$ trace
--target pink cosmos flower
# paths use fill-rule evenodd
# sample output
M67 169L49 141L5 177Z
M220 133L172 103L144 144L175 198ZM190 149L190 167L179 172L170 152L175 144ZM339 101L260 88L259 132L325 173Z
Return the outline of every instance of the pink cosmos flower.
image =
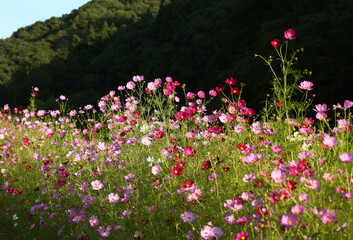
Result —
M99 234L103 237L107 237L111 234L110 233L111 228L107 227L107 228L102 226L101 225L98 229Z
M298 223L298 218L293 214L292 213L288 213L288 214L283 215L281 219L281 225L287 228L289 228L293 226Z
M225 216L226 224L234 224L235 222L234 214L230 213L227 213Z
M118 194L111 193L108 195L109 203L118 203L120 198L118 195Z
M325 112L329 110L327 107L327 104L317 104L316 106L315 104L315 109L313 109L314 111L319 112Z
M196 95L196 94L192 92L188 92L187 94L187 98L190 99L194 99Z
M334 106L336 105L333 106L343 110L350 108L353 106L353 102L349 100L345 100L344 103L344 104L342 107L340 103L339 102L337 106Z
M197 94L199 98L205 98L205 92L201 91L200 90Z
M291 210L293 214L298 215L302 215L304 213L305 207L300 205L297 205L293 207L292 208Z
M327 114L323 112L319 112L316 114L316 118L321 121L323 121L327 119Z
M274 170L271 174L271 178L277 183L282 183L284 182L286 178L286 174L283 171L279 170Z
M352 153L347 153L345 152L340 155L340 160L345 163L351 163L353 161L353 157Z
M292 29L289 29L285 31L284 34L284 38L291 40L294 40L295 38L294 36L296 32Z
M300 83L299 87L300 89L309 91L313 90L313 83L309 81L304 81Z
M90 226L93 227L98 225L99 223L98 219L94 216L92 216L89 220Z
M160 165L156 165L152 167L152 174L155 175L159 175L162 169Z
M239 134L243 132L244 131L244 127L241 125L239 124L235 126L234 131Z
M211 90L210 89L209 94L214 97L217 96L217 92L215 90Z
M305 180L304 185L309 188L314 190L318 190L319 189L321 184L320 180L313 178L308 179L310 180Z
M324 138L323 145L325 145L325 146L333 148L336 147L337 143L337 141L335 137L333 136L328 135L330 134L326 134Z
M243 182L249 182L253 181L256 177L256 174L252 173L248 175L246 173L245 176L243 178Z
M154 82L149 82L147 86L147 88L151 91L153 91L157 89L157 84Z
M206 225L202 228L202 229L200 233L201 237L205 239L212 239L214 237L213 230L210 226Z
M138 76L133 76L133 81L135 82L139 82L144 80L144 76L140 75L142 76L140 76L136 75Z
M180 217L181 217L181 219L185 222L194 222L196 219L196 214L191 211L183 211L183 212Z
M103 188L103 185L100 180L96 180L92 182L91 183L93 190L99 190Z
M308 203L309 201L309 196L305 193L301 193L303 194L300 194L298 198L299 198L300 201L304 203Z
M134 82L131 81L127 83L126 88L131 90L135 88L135 86L136 86Z

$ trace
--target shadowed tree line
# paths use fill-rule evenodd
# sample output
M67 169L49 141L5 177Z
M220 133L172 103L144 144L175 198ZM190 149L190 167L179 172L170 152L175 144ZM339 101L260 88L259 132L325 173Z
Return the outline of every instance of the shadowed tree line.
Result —
M8 103L12 106L28 106L31 86L38 86L40 90L38 108L57 109L55 99L62 94L69 98L69 107L74 108L81 107L89 103L96 104L98 99L111 90L116 90L117 86L123 85L135 75L144 75L147 81L159 77L163 78L169 76L178 81L187 84L187 90L210 90L229 77L235 77L237 81L247 83L243 96L251 107L259 109L270 88L271 73L260 59L254 57L255 52L264 56L276 54L270 43L275 37L283 40L283 31L289 28L295 29L297 38L289 43L294 48L304 48L304 52L299 55L298 68L311 70L313 75L305 80L313 81L316 96L315 102L334 104L345 99L353 99L352 89L353 80L349 70L353 64L350 40L353 39L353 2L349 0L295 0L291 1L263 0L94 0L59 18L54 17L44 22L38 22L32 25L18 30L8 39L0 40L0 105Z

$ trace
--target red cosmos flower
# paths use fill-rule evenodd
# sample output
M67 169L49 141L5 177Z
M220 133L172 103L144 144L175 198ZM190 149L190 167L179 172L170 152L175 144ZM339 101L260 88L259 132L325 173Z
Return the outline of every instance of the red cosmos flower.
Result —
M170 171L173 176L178 176L182 174L183 168L182 168L179 166L178 166L175 168L172 167L171 166Z
M216 87L216 91L219 93L223 91L225 88L225 86L221 84L220 85Z
M186 156L190 157L194 156L195 152L195 150L193 150L190 146L186 146L184 150L185 157Z
M234 85L235 85L236 81L236 79L233 79L232 77L230 78L229 78L224 82L231 86Z
M227 172L227 170L228 172L230 168L228 167L223 167L222 169Z
M238 145L238 149L241 151L243 151L247 149L247 148L246 144L239 143Z
M131 120L130 121L130 125L136 125L137 123L137 121L133 119Z
M231 88L231 94L236 95L240 94L240 89L236 87L232 87L234 88Z
M212 168L212 165L210 161L208 160L209 161L204 161L202 164L201 169L203 169L203 170Z
M275 48L277 48L279 45L280 40L278 39L273 39L275 40L271 41L272 46Z
M290 180L286 182L286 186L289 191L292 191L296 189L296 187L297 183L292 180Z
M194 182L195 181L191 181L190 179L185 180L187 181L181 183L184 188L189 188L193 186Z

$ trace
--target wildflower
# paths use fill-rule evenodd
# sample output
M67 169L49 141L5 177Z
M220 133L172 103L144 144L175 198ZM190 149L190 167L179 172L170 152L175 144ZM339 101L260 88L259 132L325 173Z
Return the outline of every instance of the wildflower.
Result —
M152 174L155 175L159 175L162 169L160 165L156 165L152 167Z
M330 109L328 109L326 104L317 104L316 106L315 104L315 109L313 109L314 111L320 113L326 112Z
M303 193L299 195L299 200L304 203L308 203L309 201L309 196L305 193Z
M185 222L194 222L196 219L196 214L191 211L183 211L183 212L180 217L181 217L181 219Z
M218 179L219 179L219 174L217 173L211 173L211 174L208 178L209 181L214 181Z
M277 48L279 46L280 40L278 39L273 39L275 40L271 41L271 43L274 48Z
M243 178L243 182L249 182L253 181L256 177L256 174L252 173L248 175L246 173L245 176Z
M139 82L144 80L144 76L140 75L142 76L135 75L137 76L133 76L133 81L135 82Z
M188 240L192 239L196 236L195 235L194 231L190 230L189 230L186 237L187 239Z
M326 120L327 116L327 114L323 112L319 112L316 114L316 118L321 121L322 121Z
M270 149L272 150L270 151L273 151L275 153L280 153L284 150L279 146L275 145L272 145Z
M314 178L310 178L310 179L305 181L304 184L307 187L314 190L318 190L319 189L321 184L320 180Z
M230 86L235 85L236 81L236 79L235 79L231 77L231 78L226 79L225 82L226 83Z
M102 226L101 225L98 229L99 234L103 237L108 237L110 234L110 230L107 228Z
M89 220L90 226L93 227L98 225L99 223L99 221L96 216L93 215Z
M210 95L214 97L217 96L217 91L213 90L210 90L209 92L209 96Z
M212 239L214 237L213 230L210 226L206 225L202 228L202 229L200 233L201 237L205 239Z
M184 152L185 156L190 157L194 156L195 153L195 149L194 151L190 146L186 146L184 150Z
M281 225L287 228L289 228L293 226L298 223L298 218L296 217L297 216L291 213L289 213L284 215L283 215L281 219Z
M292 29L289 29L284 32L284 36L285 38L290 40L294 40L295 38L294 36L296 32Z
M340 155L340 160L345 163L351 163L353 161L353 157L352 153L347 153L345 152Z
M348 100L346 100L345 99L344 104L342 107L341 104L338 103L338 105L336 107L342 110L344 110L352 107L353 106L353 102Z
M274 170L271 174L271 178L277 183L283 183L286 177L285 173L283 171L279 170Z
M239 95L240 93L240 89L236 87L232 87L234 88L231 88L230 92L231 90L231 94L235 95Z
M154 82L149 82L147 86L147 88L151 91L153 91L157 89L157 84Z
M190 179L185 180L187 181L181 183L184 188L191 188L193 186L194 182L195 181L191 181Z
M245 240L249 239L250 236L249 236L248 232L241 231L240 233L237 233L236 238L236 240Z
M127 83L126 88L131 90L135 88L135 86L136 86L134 82L131 81Z
M309 91L313 90L313 83L309 81L304 81L300 83L299 87L300 89Z
M172 167L171 166L170 171L173 176L178 176L182 174L183 168L182 168L179 166L178 166L174 168Z
M331 137L330 135L326 134L324 138L323 145L325 145L325 146L333 148L336 147L337 143L337 141L335 137L333 136Z
M296 187L297 183L292 180L290 180L286 182L286 186L289 191L292 191L296 189Z
M146 136L141 139L141 143L147 146L151 146L152 145L151 138L147 136Z
M234 214L230 213L227 213L225 216L226 224L234 224L235 222Z
M293 207L292 208L291 210L294 215L302 215L305 209L305 207L300 205L297 205Z
M224 234L221 228L215 227L211 230L213 231L214 238L217 239L223 236Z
M221 84L220 85L216 87L216 91L219 93L223 91L225 88L225 86Z
M96 180L92 182L91 183L91 184L93 188L93 190L99 190L103 188L103 185L100 180Z
M118 194L111 193L108 195L109 203L118 203L120 198L118 195Z

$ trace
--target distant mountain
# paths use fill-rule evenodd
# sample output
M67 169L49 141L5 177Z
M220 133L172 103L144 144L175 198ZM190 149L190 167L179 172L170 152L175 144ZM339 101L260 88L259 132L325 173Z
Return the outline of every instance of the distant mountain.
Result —
M255 52L264 56L276 54L270 43L274 38L283 38L283 31L289 28L295 29L298 37L290 43L293 47L299 48L304 47L305 51L299 55L299 67L308 69L314 73L309 79L313 82L317 97L315 101L332 104L345 99L353 99L353 78L350 70L353 63L351 42L353 19L353 2L349 0L294 0L290 1L267 0L93 0L78 9L59 18L54 17L44 22L39 22L16 31L10 38L0 41L0 105L8 103L12 106L27 106L31 86L40 87L39 108L57 108L55 100L62 93L69 98L70 107L79 107L89 103L96 104L98 99L105 94L130 80L135 75L144 75L147 80L170 76L174 79L187 84L189 90L210 90L229 77L234 77L239 81L247 84L244 97L250 105L259 108L270 88L271 74L262 61L254 58Z

